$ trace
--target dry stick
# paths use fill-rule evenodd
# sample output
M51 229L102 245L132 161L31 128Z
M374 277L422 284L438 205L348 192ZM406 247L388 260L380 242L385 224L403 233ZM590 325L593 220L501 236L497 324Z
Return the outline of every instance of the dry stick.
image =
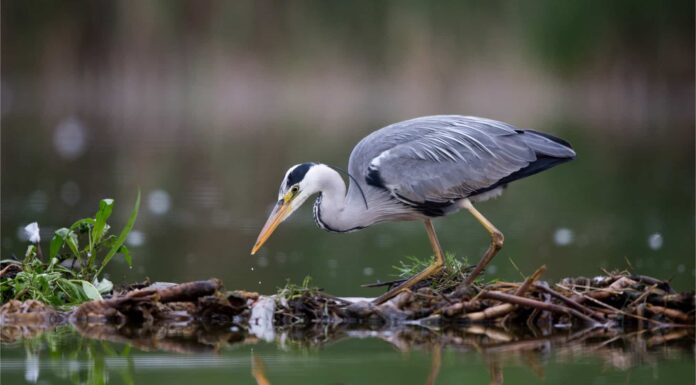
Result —
M508 303L493 306L478 312L468 314L464 317L472 321L479 321L493 318L497 318L510 313L515 309L515 305ZM518 287L515 293L516 296L523 296L534 282L541 276L546 269L545 265L542 265ZM483 296L486 291L482 291L476 295L476 297Z
M523 297L530 287L531 286L536 284L536 282L540 277L546 270L546 266L543 265L537 269L531 276L526 278L522 285L519 286L515 292L515 295ZM510 315L510 313L503 318L502 323L505 324Z
M531 299L524 297L497 292L484 292L481 297L497 300L522 306L536 308L553 312L565 314L571 314L591 324L596 324L597 321L574 309L563 306Z
M465 318L474 321L481 321L487 319L497 318L507 314L514 310L515 306L509 303L505 303L487 308L482 311L467 314Z
M7 273L13 269L19 269L20 272L22 270L21 265L22 264L18 263L10 262L6 267L1 270L0 271L0 278L3 278ZM14 297L17 298L17 296Z
M672 309L661 306L646 304L646 309L652 313L660 315L664 315L670 318L679 320L680 321L689 322L689 316L685 313L681 311L676 309Z
M584 312L602 321L605 320L604 314L595 311L571 299L566 297L547 286L543 285L540 283L536 283L535 287L549 294L553 297L558 299L572 307Z
M559 284L555 284L558 286L573 293L591 301L599 305L609 309L616 313L642 320L658 325L658 327L666 327L683 326L687 325L673 324L669 324L658 321L644 317L634 314L626 312L615 307L607 304L592 297L576 291L572 289Z
M680 327L695 328L696 325L692 324L666 323L648 318L635 314L629 313L607 304L589 296L586 296L581 293L571 290L574 293L582 297L590 300L610 310L610 311L641 320L647 321L657 325L657 328L669 328ZM557 284L557 286L567 289L561 285Z
M654 289L657 288L657 285L653 285L651 286L646 288L646 290L638 297L627 306L624 307L626 308L630 308L647 297L647 296L651 294Z
M531 285L535 283L546 270L546 266L542 265L530 276L522 283L516 291L515 295L519 296L523 296L528 290Z

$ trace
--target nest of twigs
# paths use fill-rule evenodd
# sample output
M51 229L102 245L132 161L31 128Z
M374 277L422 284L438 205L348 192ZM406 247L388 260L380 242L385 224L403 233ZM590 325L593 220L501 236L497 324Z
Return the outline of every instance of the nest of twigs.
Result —
M500 282L482 285L460 286L448 286L448 290L436 290L427 286L403 292L384 304L376 305L366 301L351 302L325 294L316 289L307 289L303 292L295 293L291 299L281 298L276 311L276 322L280 324L353 322L362 323L407 323L436 324L469 323L490 323L527 326L531 328L564 328L598 326L611 328L631 326L642 327L694 327L694 292L675 292L668 282L651 277L623 272L588 278L566 278L554 284L538 280L546 268L542 267L523 282Z
M11 301L0 307L0 323L5 331L10 328L69 323L85 334L125 333L134 329L184 328L194 324L210 327L236 327L242 329L307 326L320 324L329 325L362 325L366 327L409 325L461 325L484 324L544 331L563 329L605 328L609 329L630 328L653 329L694 327L695 292L675 292L668 282L647 276L624 273L610 273L592 278L566 278L554 284L539 280L544 270L543 266L523 282L500 282L465 286L448 285L447 290L437 290L427 286L403 292L385 303L377 305L369 301L339 298L312 287L306 282L301 286L288 285L272 297L244 291L224 291L219 280L198 281L175 285L169 284L135 285L104 300L88 302L68 312L60 312L38 303Z

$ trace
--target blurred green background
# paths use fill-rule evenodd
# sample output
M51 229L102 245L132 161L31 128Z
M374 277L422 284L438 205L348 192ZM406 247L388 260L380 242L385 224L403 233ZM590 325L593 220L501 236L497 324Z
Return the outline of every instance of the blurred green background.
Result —
M115 223L123 225L140 186L144 204L129 243L136 266L130 271L122 261L108 266L111 279L118 283L140 280L182 281L218 277L229 287L272 292L288 279L298 282L309 273L318 285L338 295L378 295L359 284L392 277L392 265L405 256L431 253L420 223L384 224L346 235L328 234L314 227L310 204L281 226L258 256L248 254L289 165L316 160L345 168L352 147L364 135L387 124L417 116L445 113L484 116L567 138L577 150L578 160L511 185L502 198L478 206L506 234L506 245L487 273L494 278L520 279L512 260L524 274L546 263L550 280L572 275L594 275L631 266L638 272L672 280L679 290L694 287L694 1L350 1L290 2L242 1L2 1L2 74L1 257L24 254L23 225L38 220L45 241L54 229L94 212L101 197L116 198ZM488 244L487 233L465 213L436 221L443 247L475 263Z

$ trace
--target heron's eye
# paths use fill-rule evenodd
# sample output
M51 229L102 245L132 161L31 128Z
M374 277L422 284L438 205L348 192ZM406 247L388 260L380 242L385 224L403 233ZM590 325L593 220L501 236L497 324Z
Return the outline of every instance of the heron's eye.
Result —
M293 195L297 193L299 190L299 186L297 185L293 185L295 186L292 186L291 190L290 190Z

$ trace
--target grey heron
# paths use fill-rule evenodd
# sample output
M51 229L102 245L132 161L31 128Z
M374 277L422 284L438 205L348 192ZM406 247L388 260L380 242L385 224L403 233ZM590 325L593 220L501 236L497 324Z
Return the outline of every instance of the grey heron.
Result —
M319 163L304 163L293 166L286 172L279 189L277 202L261 231L251 253L255 254L281 222L285 220L312 195L318 194L314 206L314 218L319 228L334 232L352 232L380 222L422 220L435 256L433 264L376 299L375 303L381 303L440 271L444 265L444 256L431 219L466 209L476 218L491 236L490 245L479 262L463 284L471 284L503 246L504 235L471 204L499 196L508 183L537 173L575 158L575 153L570 144L564 140L541 132L520 129L503 122L476 117L453 115L439 115L415 118L390 125L373 132L361 140L352 151L348 164L349 188L335 168Z

